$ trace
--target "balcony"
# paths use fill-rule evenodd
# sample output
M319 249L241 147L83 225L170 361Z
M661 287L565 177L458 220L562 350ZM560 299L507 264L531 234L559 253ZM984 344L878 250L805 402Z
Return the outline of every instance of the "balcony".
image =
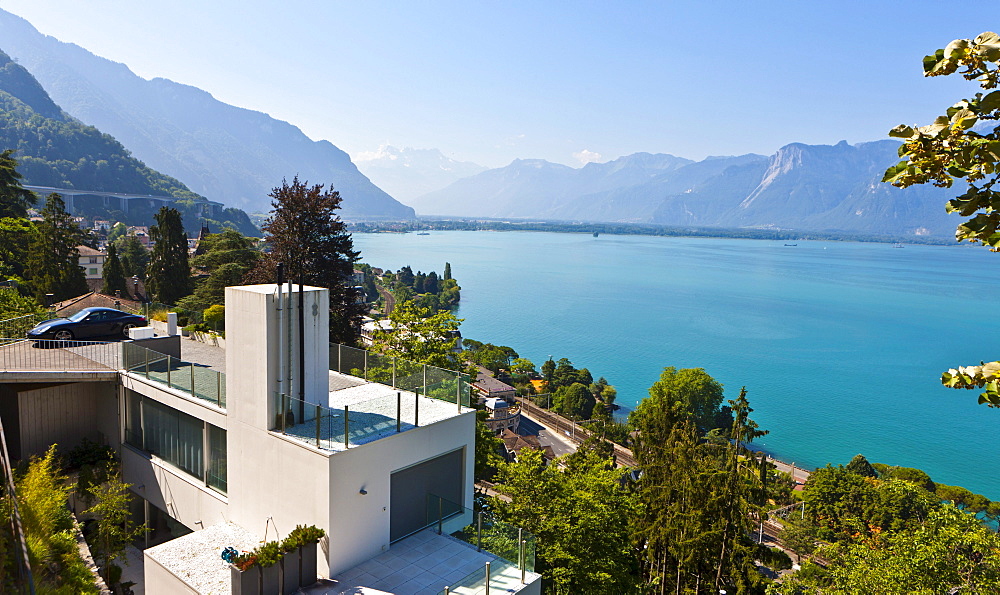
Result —
M330 344L330 392L325 403L310 403L278 393L272 393L272 411L277 412L270 429L324 450L337 452L471 411L469 383L466 375L398 358L388 357L364 350L336 344Z

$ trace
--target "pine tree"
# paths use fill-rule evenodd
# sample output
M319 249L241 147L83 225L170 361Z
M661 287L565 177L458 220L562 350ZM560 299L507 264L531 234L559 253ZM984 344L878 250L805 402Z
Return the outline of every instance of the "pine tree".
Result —
M65 208L65 204L60 195L53 193L48 196L42 212L43 220L36 225L35 232L29 245L28 268L25 273L30 276L30 282L36 298L44 304L47 294L53 294L53 300L58 301L86 293L87 289L84 271L79 265L79 253L77 247L82 241L83 233Z
M452 272L450 263L446 262L443 273L442 280L448 280L452 279Z
M341 198L338 192L321 184L309 186L307 182L300 182L296 175L290 184L283 180L282 185L273 189L271 193L273 213L262 228L266 235L265 239L272 250L262 258L246 278L251 282L272 283L276 281L276 269L279 262L284 264L289 279L297 283L301 278L305 284L327 288L330 293L330 341L348 344L355 343L360 333L360 319L366 307L352 281L353 269L360 255L353 247L353 241L337 212L341 207Z
M115 291L119 291L121 296L127 296L128 294L126 281L123 268L120 260L117 254L117 250L114 244L108 244L107 258L103 270L103 282L102 293L109 295L116 295Z
M147 267L149 262L149 252L134 234L129 234L119 238L114 242L119 253L125 276L130 277L136 276L141 279L145 279Z
M22 218L27 216L27 209L35 204L37 199L34 193L23 188L21 184L22 175L16 170L18 163L13 156L14 150L8 149L0 153L0 217L11 217Z
M157 225L150 227L150 239L154 244L151 254L147 272L148 276L147 287L154 299L165 304L174 304L177 300L190 294L192 290L187 238L179 211L169 207L162 207L155 216Z

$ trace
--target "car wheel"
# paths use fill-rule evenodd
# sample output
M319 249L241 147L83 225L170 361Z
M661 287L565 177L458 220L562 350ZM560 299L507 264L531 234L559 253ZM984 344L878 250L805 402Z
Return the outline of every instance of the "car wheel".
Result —
M122 326L121 332L124 337L127 338L129 337L129 332L132 328L136 328L136 325L132 323L127 323Z
M54 340L59 340L66 341L74 339L74 334L69 330L60 330L56 332L53 336Z

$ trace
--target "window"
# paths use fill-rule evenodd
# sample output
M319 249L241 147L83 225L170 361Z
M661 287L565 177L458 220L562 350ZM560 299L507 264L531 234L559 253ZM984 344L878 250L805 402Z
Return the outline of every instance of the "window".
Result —
M88 274L91 275L97 275L98 273L98 269L96 268L89 268L88 271L89 271Z
M89 263L91 264L95 264L98 262L98 258L95 256L90 256L89 259Z
M224 494L227 490L227 431L127 389L125 399L125 443L154 455L202 481L211 488Z
M227 435L226 431L207 423L209 446L209 455L208 468L206 476L206 482L210 487L223 493L227 493Z

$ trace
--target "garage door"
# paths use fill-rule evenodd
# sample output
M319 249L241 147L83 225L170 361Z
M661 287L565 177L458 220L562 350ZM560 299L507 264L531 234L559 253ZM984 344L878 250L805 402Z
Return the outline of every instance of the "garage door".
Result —
M394 542L419 530L428 524L427 509L428 494L431 494L459 504L463 503L464 450L460 449L392 473L390 491L390 540Z

